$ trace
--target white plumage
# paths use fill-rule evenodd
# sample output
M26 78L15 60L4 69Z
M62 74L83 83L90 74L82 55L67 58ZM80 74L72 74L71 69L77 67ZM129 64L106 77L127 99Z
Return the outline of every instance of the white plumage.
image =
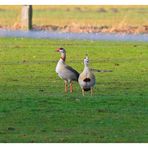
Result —
M82 94L84 95L84 92L87 91L91 90L91 96L93 92L93 88L95 84L96 79L95 81L95 76L91 70L90 70L88 66L89 60L87 56L84 60L84 68L83 72L79 75L78 81L80 86L82 90Z
M68 82L70 82L70 92L74 91L73 90L72 85L72 81L78 81L79 73L71 67L65 64L66 56L66 52L64 48L59 48L58 47L57 52L60 52L61 53L61 57L57 64L56 68L55 70L59 77L63 79L65 82L65 92L69 91L68 90Z

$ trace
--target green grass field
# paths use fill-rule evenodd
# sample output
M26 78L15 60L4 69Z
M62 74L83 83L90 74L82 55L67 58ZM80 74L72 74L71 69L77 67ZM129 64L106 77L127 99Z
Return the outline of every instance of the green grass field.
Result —
M140 42L120 42L98 41L49 40L45 39L4 38L0 38L0 142L100 142L148 142L148 84L148 49L148 43ZM64 94L64 82L55 74L55 67L60 55L54 51L59 47L64 47L67 51L67 64L71 65L80 72L83 70L83 59L87 49L90 60L90 67L98 69L108 69L114 71L111 73L95 73L97 82L94 90L94 94L92 97L88 92L83 98L79 85L74 82L74 90L73 94L68 93Z

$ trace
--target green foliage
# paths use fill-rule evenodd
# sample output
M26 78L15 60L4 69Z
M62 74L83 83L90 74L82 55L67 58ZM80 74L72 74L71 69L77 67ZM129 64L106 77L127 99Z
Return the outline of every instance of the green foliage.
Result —
M148 142L148 120L147 116L148 112L148 103L147 99L148 93L148 67L147 69L148 61L148 43L138 42L112 42L98 41L56 40L13 38L1 38L0 41L0 142ZM113 73L95 73L97 82L94 91L94 95L90 97L90 91L83 98L79 85L74 82L74 90L73 94L68 93L64 94L64 85L63 80L60 79L55 72L55 67L60 55L54 50L59 47L64 47L67 51L67 64L71 65L80 72L83 70L83 59L87 50L90 58L90 67L98 69L104 69L113 70Z

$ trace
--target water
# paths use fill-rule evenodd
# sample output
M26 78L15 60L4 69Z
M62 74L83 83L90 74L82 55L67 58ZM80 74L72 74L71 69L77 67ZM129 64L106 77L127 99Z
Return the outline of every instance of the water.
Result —
M69 33L57 32L39 31L18 31L4 30L0 30L0 37L19 37L32 38L36 38L41 39L39 38L52 39L70 39L87 40L99 40L116 41L140 41L147 42L148 40L148 34L126 34L108 33Z

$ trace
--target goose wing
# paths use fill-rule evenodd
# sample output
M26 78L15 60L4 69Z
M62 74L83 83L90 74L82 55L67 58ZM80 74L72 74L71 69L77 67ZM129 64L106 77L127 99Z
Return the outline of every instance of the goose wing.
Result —
M70 66L69 65L65 65L65 67L71 74L75 75L75 76L77 79L78 81L79 73L77 71Z

